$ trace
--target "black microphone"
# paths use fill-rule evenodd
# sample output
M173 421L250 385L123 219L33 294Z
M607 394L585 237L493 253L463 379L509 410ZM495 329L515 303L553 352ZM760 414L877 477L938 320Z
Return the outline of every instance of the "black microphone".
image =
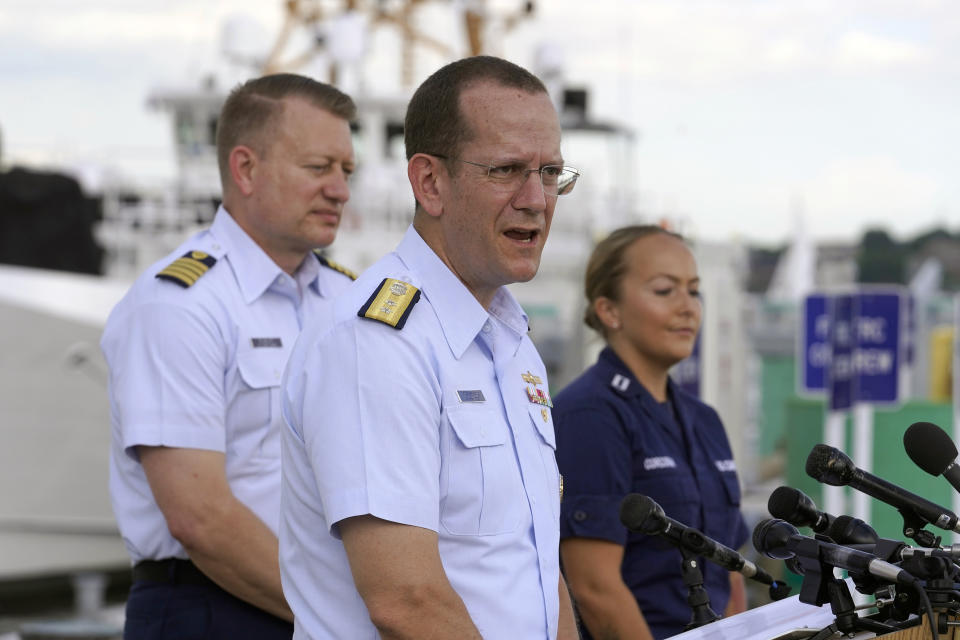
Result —
M629 530L649 535L659 535L675 545L697 554L729 570L738 572L749 578L771 586L771 597L778 583L769 574L734 550L713 540L697 530L682 524L666 516L661 506L653 500L645 495L633 493L626 496L621 503L620 512L620 520Z
M958 451L950 436L940 427L930 422L915 422L905 432L903 438L904 447L909 457L916 465L929 474L934 476L941 475L945 477L955 490L960 491L960 466L957 459Z
M832 523L823 534L839 544L846 545L861 544L868 545L877 543L880 539L875 529L862 520L846 515L836 516Z
M784 520L798 527L804 526L809 527L818 533L823 533L834 522L834 516L818 510L813 500L801 491L784 485L775 489L768 500L768 512L776 518Z
M856 467L850 458L836 448L821 444L816 444L806 460L806 474L822 483L837 486L848 485L902 511L910 512L920 519L946 530L960 531L957 515L946 509Z
M843 515L835 516L818 510L812 499L798 489L785 486L781 486L772 493L768 501L768 512L776 518L784 520L798 527L805 526L830 538L838 544L872 544L877 542L878 536L875 530L862 520Z
M753 543L758 552L770 558L779 559L791 559L799 553L809 553L811 549L816 549L817 559L831 566L844 569L856 574L873 576L882 580L907 586L912 586L918 582L916 578L904 570L869 553L800 535L795 527L789 523L778 519L766 519L759 523L753 532Z

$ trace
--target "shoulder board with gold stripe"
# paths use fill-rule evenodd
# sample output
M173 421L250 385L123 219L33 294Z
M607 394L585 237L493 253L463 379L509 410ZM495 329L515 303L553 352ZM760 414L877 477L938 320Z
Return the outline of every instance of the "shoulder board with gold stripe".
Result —
M157 273L155 277L175 283L184 288L190 287L216 263L217 259L204 252L198 251L189 251Z
M385 278L378 288L358 312L359 317L380 321L397 329L402 329L413 307L418 301L420 297L420 290L408 283L390 278Z
M315 251L315 255L316 255L321 264L338 272L348 277L352 280L357 280L357 273L336 262L329 259Z

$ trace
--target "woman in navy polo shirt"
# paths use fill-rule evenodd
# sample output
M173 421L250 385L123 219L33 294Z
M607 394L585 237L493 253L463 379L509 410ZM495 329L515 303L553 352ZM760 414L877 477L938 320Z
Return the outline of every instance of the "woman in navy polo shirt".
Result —
M680 633L691 618L678 550L661 539L630 532L619 522L619 503L629 493L645 494L661 505L668 516L733 549L742 546L749 534L739 509L740 492L731 450L721 421L713 409L676 387L667 375L671 366L691 355L702 318L696 262L681 237L655 226L632 226L617 230L596 246L586 269L585 288L588 306L584 322L602 335L607 344L596 363L555 397L554 419L556 424L558 461L565 488L561 509L561 559L588 638L664 638ZM699 564L713 610L729 615L745 610L743 577L703 561Z

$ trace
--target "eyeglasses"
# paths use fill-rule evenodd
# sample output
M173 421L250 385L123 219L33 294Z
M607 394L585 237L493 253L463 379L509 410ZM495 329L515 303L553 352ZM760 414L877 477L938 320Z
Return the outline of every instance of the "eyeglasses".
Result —
M496 166L464 160L455 158L461 162L486 169L486 177L503 191L515 192L521 188L530 173L538 173L544 194L550 196L557 196L569 194L573 189L580 174L576 168L559 165L546 165L536 169L527 169L524 165L515 163L506 165ZM451 159L444 155L436 154L428 154L446 160Z

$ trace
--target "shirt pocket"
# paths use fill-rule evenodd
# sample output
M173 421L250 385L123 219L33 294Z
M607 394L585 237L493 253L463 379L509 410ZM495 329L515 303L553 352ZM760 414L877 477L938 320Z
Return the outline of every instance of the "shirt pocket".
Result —
M685 525L701 530L699 493L692 475L687 469L677 468L646 473L634 479L634 492L647 496L661 506L666 516ZM672 544L668 542L661 536L649 536L648 543L659 550L673 548Z
M279 431L276 423L280 414L280 387L284 365L284 354L280 349L240 351L237 355L237 365L240 381L227 417L228 433L227 449L242 457L280 457Z
M552 504L555 517L559 517L559 508L561 497L561 485L560 476L556 460L556 447L555 430L550 409L544 406L531 403L527 409L534 427L539 436L540 454L546 485L552 492L551 506Z
M508 429L500 413L490 410L471 410L457 409L446 414L454 436L449 439L444 458L446 484L441 503L440 521L445 530L454 535L496 535L515 531L522 521L525 497Z

